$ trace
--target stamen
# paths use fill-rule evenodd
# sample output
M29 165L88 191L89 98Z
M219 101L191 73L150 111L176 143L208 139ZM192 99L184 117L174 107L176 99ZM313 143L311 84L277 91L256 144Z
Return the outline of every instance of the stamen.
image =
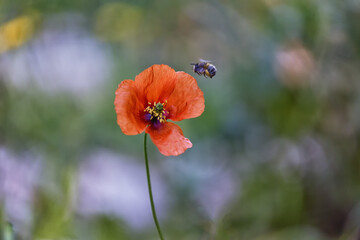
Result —
M150 120L152 120L155 118L161 123L165 123L166 121L166 116L168 113L169 112L165 111L165 107L167 103L167 101L163 102L165 103L155 102L154 101L153 106L149 101L148 103L149 107L148 105L145 109L144 112L149 112L147 113L151 114Z

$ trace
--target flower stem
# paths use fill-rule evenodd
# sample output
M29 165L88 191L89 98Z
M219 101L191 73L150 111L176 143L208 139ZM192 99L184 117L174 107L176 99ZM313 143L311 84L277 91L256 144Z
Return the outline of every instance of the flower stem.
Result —
M145 161L147 177L148 186L150 202L151 204L152 213L155 224L160 238L162 240L164 240L157 217L154 203L153 199L151 183L149 167L147 152L147 133L145 133L144 138L144 147Z

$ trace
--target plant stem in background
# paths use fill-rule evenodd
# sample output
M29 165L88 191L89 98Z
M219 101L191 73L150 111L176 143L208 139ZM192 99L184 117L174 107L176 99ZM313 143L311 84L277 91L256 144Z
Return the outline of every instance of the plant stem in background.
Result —
M164 240L157 217L154 203L153 199L151 183L149 167L147 152L147 133L145 133L144 138L144 149L145 159L147 178L148 186L150 202L151 204L152 213L155 224L160 238L162 240Z
M13 227L11 223L7 222L3 224L3 236L2 236L4 240L14 240L14 236Z

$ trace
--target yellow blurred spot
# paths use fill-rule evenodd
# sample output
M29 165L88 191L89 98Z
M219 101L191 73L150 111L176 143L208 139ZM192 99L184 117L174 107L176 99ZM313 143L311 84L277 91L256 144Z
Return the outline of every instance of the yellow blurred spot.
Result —
M34 32L35 24L35 20L34 16L23 16L16 18L7 22L0 26L0 54L8 50L16 48L22 45L30 39Z
M124 3L107 3L102 6L99 10L97 15L95 27L96 34L105 40L110 41L125 41L133 38L139 31L139 27L141 22L142 16L142 10L138 7Z

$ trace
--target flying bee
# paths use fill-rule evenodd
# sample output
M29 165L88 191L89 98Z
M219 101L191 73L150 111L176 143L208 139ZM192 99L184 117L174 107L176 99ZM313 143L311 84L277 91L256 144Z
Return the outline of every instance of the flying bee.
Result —
M200 59L200 62L198 63L191 63L192 66L193 64L193 71L199 75L203 75L205 78L209 77L211 78L215 76L217 71L216 67L212 64L211 63L211 62L206 60Z

